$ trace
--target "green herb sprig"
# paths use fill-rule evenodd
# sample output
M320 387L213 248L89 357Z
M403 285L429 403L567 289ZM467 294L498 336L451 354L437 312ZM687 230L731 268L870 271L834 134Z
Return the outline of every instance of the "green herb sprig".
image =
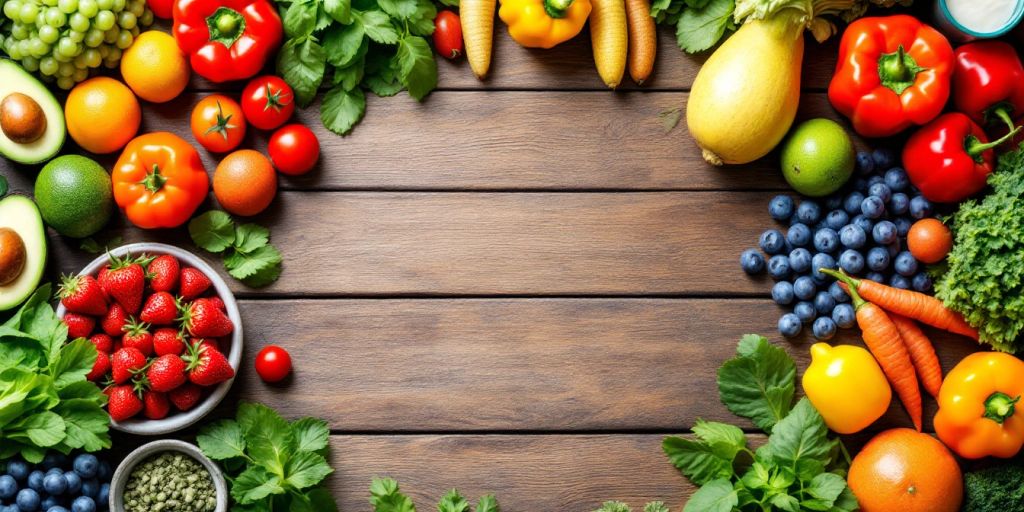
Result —
M401 492L398 482L390 478L373 478L370 488L371 497L369 502L374 508L374 512L416 512L416 507L412 500ZM438 512L500 512L500 508L496 498L490 494L480 497L475 508L471 510L469 502L455 489L451 489L442 497L437 506Z
M212 210L191 220L188 229L194 244L210 253L222 254L224 266L230 275L251 287L264 287L276 281L281 274L283 258L278 250L269 243L270 231L266 228L252 223L236 225L230 216L222 211Z

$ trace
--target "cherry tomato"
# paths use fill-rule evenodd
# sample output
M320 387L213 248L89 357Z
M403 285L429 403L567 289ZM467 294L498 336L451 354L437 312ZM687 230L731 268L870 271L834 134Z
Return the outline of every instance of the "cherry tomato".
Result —
M191 116L191 130L195 138L203 147L212 152L227 152L237 147L244 137L246 128L245 118L240 105L229 97L221 94L210 94L196 104Z
M155 17L162 19L171 19L172 15L174 0L146 0L147 5L153 13Z
M242 107L245 117L253 127L264 130L272 130L284 124L291 116L295 107L293 89L280 77L269 75L264 75L252 79L245 88L242 94Z
M944 259L951 250L954 242L951 230L939 220L934 218L927 218L916 221L912 226L907 236L907 245L912 255L918 260L927 264L934 264Z
M438 54L448 59L455 59L462 55L463 51L463 38L460 20L459 16L453 12L448 10L443 10L439 12L434 21L435 25L435 30L433 36L434 45Z
M279 172L290 175L301 175L311 170L318 160L320 149L318 139L310 129L300 124L289 124L277 130L271 137L268 144L268 151L275 167Z
M282 380L292 371L292 364L290 354L284 349L275 345L268 345L257 354L255 362L255 369L262 380L269 383L274 383Z

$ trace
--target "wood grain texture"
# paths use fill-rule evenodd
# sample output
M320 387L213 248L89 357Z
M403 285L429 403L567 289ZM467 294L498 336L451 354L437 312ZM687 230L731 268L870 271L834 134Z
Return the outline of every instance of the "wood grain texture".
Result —
M411 497L419 510L434 510L441 496L454 486L474 504L479 495L496 493L502 512L591 512L605 500L622 500L638 508L650 500L662 500L673 510L680 510L683 503L695 490L671 465L660 450L661 435L502 436L431 436L331 436L331 460L336 472L328 478L328 483L341 510L348 512L370 511L368 486L374 476L397 478L403 492Z
M291 351L296 371L293 379L281 386L266 386L249 370L236 385L241 396L270 404L290 417L314 412L327 419L335 431L360 432L383 431L422 432L461 431L684 431L700 418L753 426L731 415L717 399L716 371L723 361L733 357L738 339L745 333L766 333L796 359L801 374L809 363L810 337L785 341L774 330L781 310L767 299L699 300L649 299L518 299L510 300L326 300L242 301L242 310L247 332L246 361L267 343L285 344ZM978 346L966 338L930 331L946 370ZM896 405L873 429L909 425L904 412ZM843 331L833 343L860 343L858 330ZM934 415L934 401L926 398L926 419Z
M279 194L270 211L253 219L271 228L272 242L284 253L284 273L274 285L262 290L246 290L231 279L233 288L248 295L336 296L453 295L766 295L770 289L767 278L751 279L741 271L737 259L744 248L756 246L758 234L772 224L765 211L768 195L761 193L484 193L316 193L287 192ZM76 271L93 257L78 250L78 241L52 237L54 256L62 272ZM115 228L127 241L163 241L194 249L185 229L148 231Z

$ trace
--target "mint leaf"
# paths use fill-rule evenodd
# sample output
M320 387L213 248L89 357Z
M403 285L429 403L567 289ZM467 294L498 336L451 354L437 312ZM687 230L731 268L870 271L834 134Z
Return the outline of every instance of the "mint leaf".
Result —
M723 442L715 443L710 443L702 441L695 441L678 437L670 436L663 439L662 448L674 466L696 485L704 485L714 480L724 478L730 478L734 473L733 463L737 454L745 447L745 439L743 445L738 445L731 446Z
M92 343L82 337L68 343L60 350L57 360L50 365L50 374L54 381L54 385L58 390L73 383L87 380L86 376L92 369L97 359L97 349Z
M278 54L277 68L280 75L293 89L297 104L302 107L309 105L312 101L324 77L326 69L326 54L324 50L319 44L309 37L304 37L297 39L291 39L284 44Z
M283 483L292 488L300 490L315 486L333 472L323 456L313 452L299 451L289 458L286 463Z
M221 420L207 425L201 429L196 438L197 444L205 455L215 460L224 460L244 456L246 445L239 424L233 420Z
M276 248L271 245L264 245L253 251L248 253L237 251L230 252L232 253L224 259L224 264L230 274L237 279L243 280L252 276L262 271L268 267L276 265L281 263L283 258Z
M351 0L323 0L323 8L330 17L339 23L346 25L352 24L353 20L351 6Z
M292 423L291 429L296 440L296 447L298 451L318 452L323 449L327 448L329 440L329 428L327 422L316 418L302 418Z
M286 490L281 484L280 477L267 471L263 466L250 466L233 481L231 487L231 496L241 504L250 504L272 495L284 494Z
M335 133L342 135L348 134L352 129L365 115L366 101L363 91L358 87L348 91L343 87L337 86L326 92L321 105L321 119L325 127Z
M378 0L377 3L385 13L389 14L391 17L405 20L415 16L417 9L417 0Z
M406 88L411 96L419 101L437 87L437 67L431 49L425 38L408 35L401 40L397 53L397 61L399 65L398 74L401 82Z
M232 244L237 251L245 253L250 253L267 245L269 241L270 233L268 229L256 224L249 223L237 226L235 230L235 242Z
M292 39L310 36L315 28L316 22L318 3L316 0L294 0L288 7L283 17L283 25L287 38Z
M761 449L771 457L772 462L779 466L789 468L795 472L799 471L801 462L807 461L814 462L822 468L830 461L830 456L834 442L828 439L828 429L821 416L806 397L801 399L789 414L775 426L767 443Z
M442 498L438 504L437 508L438 512L469 512L470 505L468 501L460 495L456 489L450 489Z
M480 497L474 512L500 512L500 508L495 496L491 494Z
M690 8L684 10L678 21L676 33L677 41L680 48L689 53L694 53L706 50L715 45L722 37L727 29L731 27L731 22L734 6L734 0L711 0L703 7L698 9Z
M717 379L721 400L732 413L751 419L760 428L767 432L790 411L795 389L796 368L793 361L784 350L770 344L766 338L748 334L740 344L737 357L727 361L718 369Z
M340 25L334 24L327 29L323 37L323 46L327 55L328 62L334 67L345 67L354 61L364 43L365 33L362 22L357 21L349 25Z
M222 211L212 210L191 220L188 227L191 238L197 246L209 252L220 253L233 245L235 241L235 233L234 224L230 216Z
M707 483L691 496L684 508L682 512L730 512L739 504L738 495L731 482L727 479L719 479Z
M355 18L362 24L365 34L373 41L381 44L392 45L398 43L400 36L391 21L390 17L384 12L377 10L371 10L367 11L354 11Z
M245 402L238 407L237 419L247 446L247 450L251 458L258 464L275 475L283 477L285 473L285 465L289 458L294 454L296 442L289 425L277 412L261 404Z

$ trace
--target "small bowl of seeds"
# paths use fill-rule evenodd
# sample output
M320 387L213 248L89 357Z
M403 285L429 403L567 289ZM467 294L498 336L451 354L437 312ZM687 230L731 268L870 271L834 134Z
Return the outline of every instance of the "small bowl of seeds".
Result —
M113 475L109 496L109 507L112 512L228 512L228 492L223 474L217 465L203 454L195 445L176 440L160 440L143 445L129 454L120 464Z

